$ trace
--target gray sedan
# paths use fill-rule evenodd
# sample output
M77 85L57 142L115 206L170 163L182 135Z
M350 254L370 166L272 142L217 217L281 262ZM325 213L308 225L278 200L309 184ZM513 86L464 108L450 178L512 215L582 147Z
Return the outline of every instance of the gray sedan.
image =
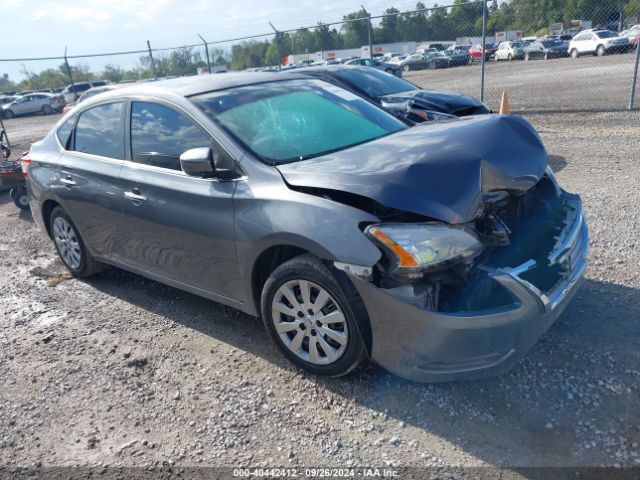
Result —
M562 40L548 39L539 39L527 45L524 49L525 60L542 59L546 60L551 58L568 57L569 55L567 46Z
M397 63L402 70L402 71L406 72L414 70L424 69L428 68L428 60L424 55L419 53L415 53L404 58Z
M102 93L80 104L22 159L34 219L52 240L63 263L75 277L88 277L110 264L261 317L275 346L296 365L316 374L342 376L369 359L395 373L414 380L438 381L474 378L500 373L515 365L562 312L579 285L586 264L587 234L579 197L562 191L548 167L546 151L532 126L520 117L481 115L409 127L370 102L333 84L292 74L242 73L169 80Z
M47 93L32 93L18 98L10 103L2 105L2 113L5 118L12 118L17 115L23 115L37 113L49 114L60 111L64 106L64 101L61 96Z

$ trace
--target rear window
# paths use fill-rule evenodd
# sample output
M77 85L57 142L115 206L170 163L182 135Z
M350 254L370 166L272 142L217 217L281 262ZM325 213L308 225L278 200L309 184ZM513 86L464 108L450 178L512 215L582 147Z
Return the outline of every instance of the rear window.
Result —
M192 97L194 103L249 150L266 163L280 164L319 156L370 141L407 128L403 123L356 95L343 89L318 80L293 80L248 86Z
M114 103L102 104L91 108L81 113L77 123L75 137L75 146L74 150L95 155L117 159L124 159L123 124L123 106L121 102Z

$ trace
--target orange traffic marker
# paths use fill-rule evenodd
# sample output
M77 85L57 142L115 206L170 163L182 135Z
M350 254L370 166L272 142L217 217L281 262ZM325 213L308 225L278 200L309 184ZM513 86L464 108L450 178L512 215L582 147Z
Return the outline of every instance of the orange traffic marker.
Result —
M502 94L499 112L501 114L507 115L510 114L510 110L508 97L506 91L503 91Z

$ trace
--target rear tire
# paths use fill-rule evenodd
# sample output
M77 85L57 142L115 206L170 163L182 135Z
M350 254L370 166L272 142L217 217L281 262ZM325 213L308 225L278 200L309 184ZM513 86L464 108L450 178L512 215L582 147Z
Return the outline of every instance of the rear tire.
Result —
M95 260L87 249L85 244L71 219L61 207L57 207L53 209L50 218L50 231L57 251L61 259L65 266L71 273L74 277L83 278L91 276L103 270L105 265Z
M28 195L25 187L17 187L11 190L10 195L16 206L22 210L27 210L30 208Z
M403 71L405 72L409 72L410 70L410 66L408 65L404 65L402 68Z
M314 374L336 377L346 375L365 361L367 356L361 334L363 326L368 328L368 319L364 305L353 287L343 288L329 268L318 258L309 253L294 258L279 266L270 276L264 286L261 297L261 314L266 329L278 349L295 365Z
M525 54L525 61L529 61L530 59L530 55L527 51Z
M13 111L9 109L5 110L4 110L3 114L4 118L9 119L10 119L14 118L15 115Z
M572 58L576 59L580 57L578 50L574 48L574 49L571 50L570 55Z
M514 59L513 58L512 54L508 54L507 60L510 62Z
M601 57L605 55L606 54L606 50L604 46L603 45L599 45L596 50L596 56Z

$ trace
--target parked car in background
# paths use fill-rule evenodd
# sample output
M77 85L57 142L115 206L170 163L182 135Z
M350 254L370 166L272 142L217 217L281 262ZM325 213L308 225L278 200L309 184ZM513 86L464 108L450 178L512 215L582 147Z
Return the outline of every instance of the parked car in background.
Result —
M407 81L377 70L364 67L346 66L332 66L330 67L315 67L299 70L294 74L300 74L330 82L355 93L381 106L387 111L411 125L426 121L441 120L457 116L477 115L491 113L490 109L480 101L473 97L451 92L432 91L421 89Z
M640 41L640 25L636 25L620 33L620 35L629 39L630 48L637 48Z
M345 62L346 65L357 65L369 67L384 71L391 74L401 77L402 75L402 68L398 64L392 63L384 62L374 59L373 60L360 58L361 59L355 59Z
M564 57L568 56L568 51L566 46L563 41L554 39L539 39L524 48L525 59L526 61L536 59L546 59Z
M103 86L108 83L105 81L85 81L75 83L64 88L62 92L64 96L65 102L70 103L75 102L80 95L91 88L99 86Z
M469 54L472 60L480 61L483 56L483 48L481 44L477 44L472 46L469 50ZM495 52L496 48L494 44L489 43L485 44L484 55L485 61L490 59Z
M19 99L21 97L17 95L3 95L1 96L0 97L0 107L3 105L11 103Z
M464 50L447 50L443 52L449 59L449 66L454 67L454 66L467 65L472 63L472 60L468 52Z
M61 111L65 104L63 95L58 95L47 93L33 93L18 98L10 103L2 105L2 114L4 118L13 118L14 116L31 114L36 113L49 114Z
M524 58L524 43L517 41L504 41L499 44L494 54L495 61L506 60L510 61Z
M573 58L577 58L581 55L588 54L594 54L598 56L602 56L608 53L621 53L629 50L630 46L629 38L608 30L585 30L574 37L571 41L568 48L570 54Z
M415 381L452 381L498 375L515 366L562 313L582 283L589 241L580 198L562 190L548 165L548 156L537 132L520 116L481 115L409 127L386 112L350 92L316 79L268 73L225 73L143 84L93 97L66 116L21 160L27 179L32 216L43 233L49 236L65 267L75 277L89 277L110 264L262 318L266 330L253 329L256 335L268 335L283 355L300 368L317 375L341 376L370 360L392 372Z
M414 70L426 69L428 67L428 63L426 58L424 55L417 53L410 55L403 59L399 59L402 57L396 57L391 61L398 64L402 71L407 72Z
M65 114L77 105L90 98L98 94L102 93L126 86L129 84L110 84L91 88L80 95L77 101L66 104L63 110L64 115Z
M427 61L427 69L435 69L448 68L451 62L450 58L443 52L435 50L437 51L423 54Z
M471 46L469 45L453 45L449 47L448 46L447 50L464 51L462 52L469 53Z

